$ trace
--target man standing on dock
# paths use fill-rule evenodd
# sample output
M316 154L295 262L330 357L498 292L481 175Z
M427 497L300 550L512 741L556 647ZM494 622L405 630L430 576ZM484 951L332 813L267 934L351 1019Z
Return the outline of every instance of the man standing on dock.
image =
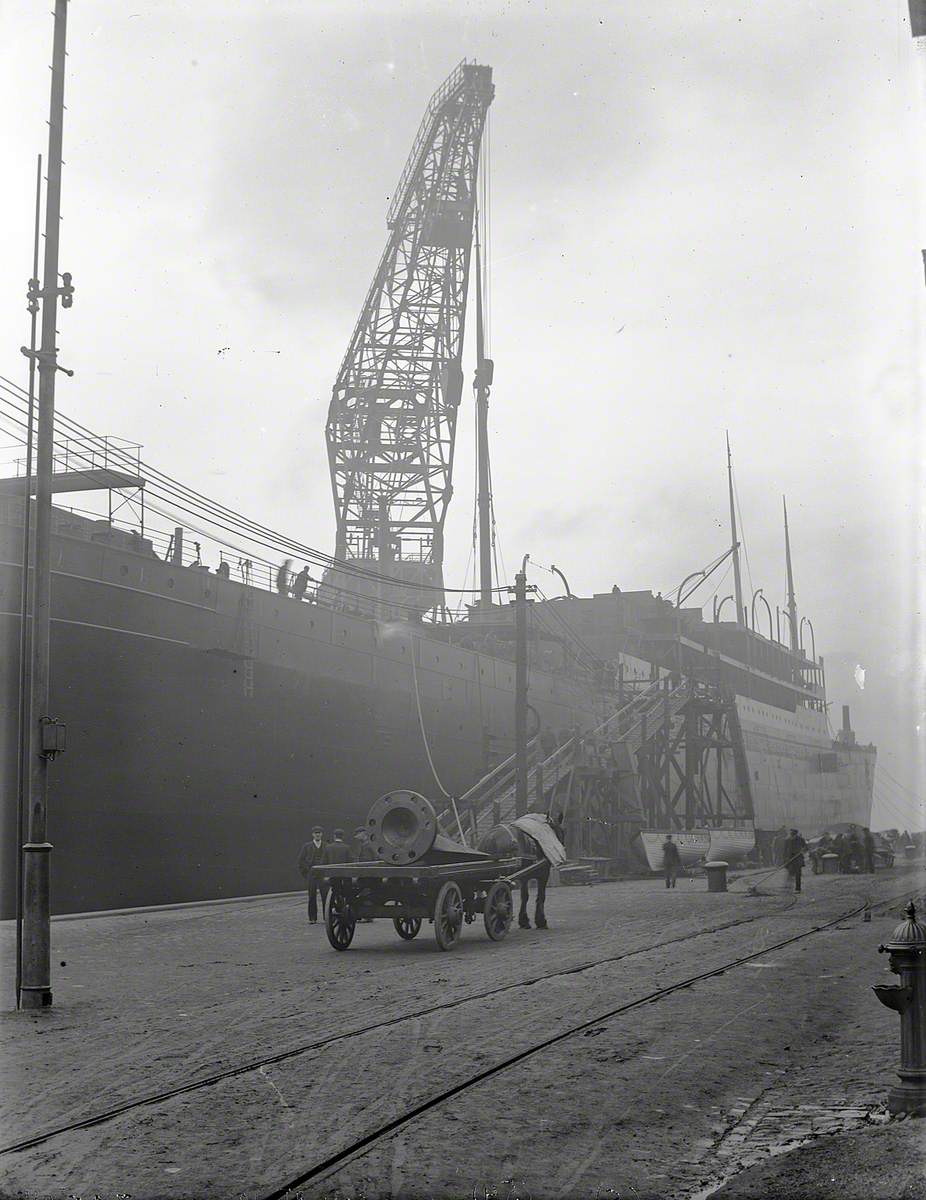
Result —
M679 869L681 865L680 854L678 848L672 839L672 834L668 833L662 847L665 883L666 888L675 888Z
M863 845L864 867L865 873L870 874L875 874L875 849L873 836L869 827L863 827Z
M315 826L312 831L312 840L302 846L298 860L298 868L305 882L308 895L308 923L317 923L318 917L317 894L321 892L323 914L327 893L324 883L320 884L313 868L324 862L326 849L323 839L323 829L319 826Z
M351 849L344 839L344 831L339 828L334 830L333 841L325 845L323 861L327 864L343 864L351 861Z
M797 829L792 828L784 847L784 865L789 875L793 878L795 886L795 893L800 893L802 889L802 869L804 862L804 857L803 853L806 846L806 842Z

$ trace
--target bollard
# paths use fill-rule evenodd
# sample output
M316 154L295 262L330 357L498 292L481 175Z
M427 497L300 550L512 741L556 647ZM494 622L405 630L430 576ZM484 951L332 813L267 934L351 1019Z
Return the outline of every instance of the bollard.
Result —
M822 855L822 874L839 874L839 858L837 854L829 852Z
M727 883L726 874L728 867L728 862L718 860L704 863L704 868L707 875L709 892L727 892Z
M890 941L879 947L879 953L888 952L890 970L900 976L900 984L876 985L873 989L881 1003L899 1013L901 1020L901 1061L898 1073L902 1083L891 1088L888 1099L889 1112L926 1115L926 927L916 920L916 910L912 899L905 910L906 919L895 928Z

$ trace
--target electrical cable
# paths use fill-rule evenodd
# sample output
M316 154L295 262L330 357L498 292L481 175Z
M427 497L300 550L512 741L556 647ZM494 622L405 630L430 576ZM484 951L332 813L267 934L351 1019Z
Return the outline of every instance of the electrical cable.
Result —
M239 512L209 498L154 467L140 458L136 460L116 446L108 446L110 457L135 471L144 468L146 479L146 490L173 504L179 509L221 525L238 526L237 534L267 548L278 549L332 570L342 571L369 581L379 582L416 591L431 591L461 594L464 589L409 582L362 567L352 560L341 560L283 535L246 517ZM60 411L56 415L59 425L78 430L81 435L102 444L103 440L79 423L63 415ZM15 395L20 390L0 375L0 386ZM475 593L478 588L465 589L467 595ZM10 405L10 401L0 394L0 401ZM497 587L492 591L501 592L508 589ZM158 488L166 489L166 496Z
M423 717L418 679L416 657L416 641L410 638L411 660L412 672L419 725L426 755L434 780L445 799L452 801L455 813L456 806L451 795L444 786L437 772L432 756ZM459 826L459 817L457 813L457 821ZM462 838L462 825L460 831Z

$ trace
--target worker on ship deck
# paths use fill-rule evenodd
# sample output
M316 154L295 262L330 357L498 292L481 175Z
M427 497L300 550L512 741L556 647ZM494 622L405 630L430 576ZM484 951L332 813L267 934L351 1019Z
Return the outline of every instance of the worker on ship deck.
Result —
M302 570L295 576L292 583L291 592L293 598L300 600L304 599L310 579L308 566L304 566Z

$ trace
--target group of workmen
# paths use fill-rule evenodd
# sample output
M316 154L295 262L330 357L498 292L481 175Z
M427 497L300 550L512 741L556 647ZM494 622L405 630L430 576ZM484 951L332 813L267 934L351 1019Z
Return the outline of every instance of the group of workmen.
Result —
M843 832L833 835L825 833L810 854L814 873L821 873L823 869L822 858L829 853L835 853L838 859L840 873L849 873L855 871L872 874L875 870L875 843L870 829L852 827L848 833Z
M312 828L312 840L303 845L297 861L298 869L305 882L308 899L307 909L309 924L318 923L318 900L320 895L322 916L324 915L328 889L324 879L319 877L316 868L323 865L341 864L351 862L368 862L375 858L364 827L357 827L351 844L346 841L344 829L334 829L331 841L326 841L323 828L317 825Z
M853 826L848 833L840 833L834 836L826 832L809 853L814 874L819 874L823 871L822 861L825 854L834 853L838 856L840 873L848 873L853 870L873 874L875 870L875 848L873 835L867 827L859 831ZM795 827L785 835L779 835L775 843L775 855L776 865L784 867L793 882L795 892L802 891L802 872L808 843ZM665 888L674 888L682 865L679 849L673 840L673 835L668 833L662 847Z

